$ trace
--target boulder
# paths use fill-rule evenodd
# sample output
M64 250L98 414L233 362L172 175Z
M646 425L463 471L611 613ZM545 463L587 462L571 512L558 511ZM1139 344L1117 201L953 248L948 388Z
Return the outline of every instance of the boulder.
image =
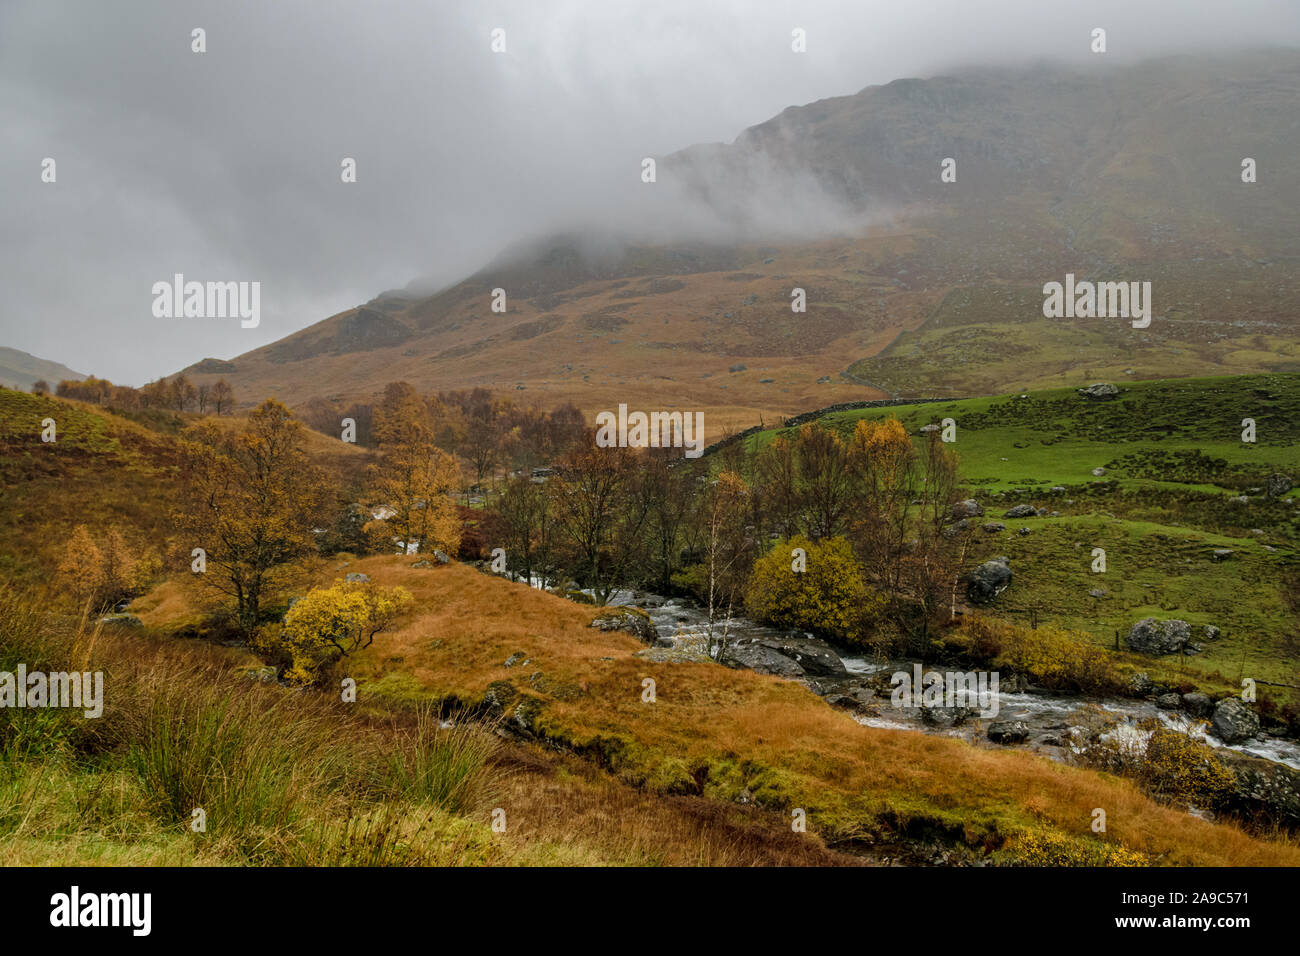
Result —
M1098 477L1104 476L1106 473L1106 469L1100 466L1095 468L1091 472L1093 476Z
M824 642L815 638L788 637L788 638L760 638L755 643L782 654L791 659L809 676L847 677L849 673L839 656Z
M1139 672L1132 674L1129 680L1129 688L1132 694L1139 697L1146 696L1152 693L1155 686L1149 677L1145 672Z
M1019 720L1002 720L992 722L986 732L988 739L993 742L1002 744L1021 743L1029 737L1029 728L1026 722Z
M997 533L1006 530L1006 525L1000 522L987 522L982 526L984 531L990 533Z
M1038 516L1038 511L1034 506L1027 504L1020 504L1014 506L1004 513L1004 518L1017 519Z
M1116 385L1108 383L1095 383L1086 387L1077 389L1078 394L1090 400L1110 400L1118 397L1120 390Z
M1214 703L1209 696L1201 692L1192 692L1182 695L1182 708L1194 716L1205 718L1209 717L1214 709Z
M1221 548L1217 548L1212 551L1212 558L1217 561L1225 560L1231 557L1234 553L1233 549Z
M1229 750L1222 750L1215 753L1234 776L1235 783L1227 802L1227 808L1252 817L1261 814L1290 828L1300 827L1300 771L1279 763Z
M483 705L493 716L503 716L507 708L518 696L518 691L507 681L494 681L486 688L483 699Z
M965 707L925 706L920 709L921 718L924 723L932 727L947 728L958 726L962 724L977 713L973 709Z
M1160 695L1156 700L1156 705L1159 709L1166 710L1175 710L1179 709L1182 703L1182 698L1178 693L1169 693Z
M986 561L969 573L967 593L970 600L977 604L986 604L991 602L1009 586L1012 576L1012 572L1009 566L1009 558L1003 556Z
M444 564L450 563L450 558L447 554L440 550L436 550L432 553L434 557L439 563Z
M1186 621L1173 619L1162 621L1152 618L1146 618L1134 624L1127 638L1127 645L1131 650L1153 656L1161 656L1179 651L1190 638L1190 627Z
M370 581L369 576L363 573L355 572L350 572L346 575L345 580L348 583L365 583Z
M1265 495L1270 498L1280 498L1292 489L1292 481L1288 476L1280 474L1272 474L1266 479L1265 488Z
M965 517L944 528L943 534L947 537L954 537L968 531L970 526L970 520Z
M805 671L797 662L779 651L757 643L745 641L729 645L723 657L723 663L729 666L752 670L758 673L787 677L796 677L804 675Z
M979 517L983 515L983 510L979 503L974 499L967 499L953 505L951 510L954 517Z
M1203 639L1207 641L1212 641L1216 640L1220 637L1221 633L1220 629L1216 626L1212 625L1205 625L1202 630Z
M1219 701L1214 709L1211 724L1212 732L1223 742L1229 744L1241 743L1254 737L1259 731L1260 724L1258 716L1240 700L1234 696Z
M522 664L526 664L529 660L524 652L520 651L512 654L505 660L503 666L507 668Z
M653 645L659 636L653 622L646 613L636 608L626 607L603 608L593 619L590 626L604 632L613 631L623 631L631 634L646 644Z

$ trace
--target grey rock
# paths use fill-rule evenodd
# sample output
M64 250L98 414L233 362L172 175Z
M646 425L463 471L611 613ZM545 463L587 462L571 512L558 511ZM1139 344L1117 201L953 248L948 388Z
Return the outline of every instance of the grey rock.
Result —
M1215 706L1211 722L1211 731L1223 742L1229 744L1241 743L1252 738L1258 734L1260 725L1258 716L1240 700L1234 696L1219 701Z
M986 732L988 739L996 743L1006 744L1023 742L1029 735L1029 727L1024 721L1016 720L992 721Z
M1162 621L1152 618L1144 618L1133 626L1127 638L1128 647L1134 651L1154 656L1161 656L1179 651L1190 638L1190 626L1184 621L1175 619Z
M729 666L752 670L758 673L769 674L786 677L796 677L804 675L805 671L797 662L779 651L754 642L745 642L729 645L723 657L723 663Z
M986 604L991 602L1009 586L1012 576L1008 558L1004 556L986 561L969 573L967 593L971 601L977 604Z
M1265 488L1265 495L1270 498L1280 498L1292 489L1292 481L1288 476L1280 474L1273 474L1266 479Z
M1214 703L1209 696L1201 692L1190 692L1182 696L1182 708L1196 717L1209 717L1214 709Z
M966 707L927 706L920 709L921 718L924 723L930 726L944 728L959 726L974 715L976 711Z
M965 517L944 528L943 534L947 537L954 537L968 531L970 527L970 520Z
M1106 474L1106 469L1100 466L1093 469L1091 473L1096 477L1100 477Z
M955 503L952 507L952 513L954 517L978 517L983 516L983 509L976 499L968 499Z
M369 582L370 580L369 576L363 573L355 572L351 572L346 575L345 580L348 583L362 583Z
M1000 522L987 522L982 526L984 531L990 533L995 533L1003 531L1006 529L1006 525Z
M1076 389L1077 393L1086 398L1092 400L1109 400L1118 397L1120 390L1114 384L1106 383L1095 383L1084 388Z
M1211 625L1205 625L1202 630L1202 636L1204 640L1209 641L1217 640L1221 635L1221 631L1217 626Z
M1038 516L1038 511L1034 506L1027 504L1017 504L1004 513L1003 518L1015 519Z
M1161 694L1156 701L1156 705L1159 709L1166 710L1178 710L1182 703L1182 698L1176 693Z
M1235 552L1231 549L1223 548L1213 549L1212 555L1213 559L1217 561L1225 560L1231 557Z

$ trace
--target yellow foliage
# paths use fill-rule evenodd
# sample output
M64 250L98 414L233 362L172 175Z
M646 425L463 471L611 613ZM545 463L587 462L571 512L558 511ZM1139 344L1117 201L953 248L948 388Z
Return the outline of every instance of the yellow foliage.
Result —
M291 658L291 664L284 677L293 683L312 683L321 676L321 668L332 661L369 646L376 634L388 626L413 603L410 593L403 587L385 588L362 582L358 583L340 583L328 588L316 588L294 604L287 614L277 639L279 645Z
M797 534L788 540L778 541L771 551L756 561L748 583L746 606L756 617L778 626L813 630L843 640L861 639L862 628L874 611L883 606L883 599L869 592L863 581L861 569L854 557L849 543L843 538L826 538L817 543ZM803 549L806 559L806 570L794 571L794 549Z

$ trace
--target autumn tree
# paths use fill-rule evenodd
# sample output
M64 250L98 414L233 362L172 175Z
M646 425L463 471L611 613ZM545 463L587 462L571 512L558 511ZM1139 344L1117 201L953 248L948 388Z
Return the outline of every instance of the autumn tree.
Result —
M632 469L629 450L622 448L603 448L595 446L593 433L589 444L584 442L557 465L549 484L556 506L557 525L575 550L579 572L596 592L598 603L606 603L618 583L611 574L610 559L614 536L627 501L626 493Z
M505 548L509 569L531 583L534 574L538 574L545 582L553 570L556 529L552 504L545 485L534 481L529 475L520 475L510 480L496 500L493 510L492 530L497 535L492 544Z
M757 475L757 489L768 524L779 536L787 538L798 532L800 524L801 510L797 464L795 458L793 442L779 434L770 443L758 453L755 468Z
M233 411L234 400L233 389L225 380L221 379L212 384L210 396L215 414L219 415Z
M368 582L343 582L328 588L314 588L290 608L275 642L290 658L290 666L284 675L290 682L303 684L317 681L325 665L371 646L377 634L389 627L413 602L411 594L401 587L390 588L380 587Z
M269 399L251 413L243 429L234 434L210 420L202 420L183 433L182 472L185 486L174 518L186 548L203 548L206 554L205 582L234 599L237 625L245 638L252 637L261 621L263 598L291 562L314 551L312 529L324 495L324 479L304 450L303 426L277 400Z
M879 611L880 599L864 585L861 570L846 539L837 537L814 541L799 535L776 542L773 548L755 562L746 590L746 608L758 619L780 627L815 631L846 642L862 642L864 625ZM802 553L802 562L796 555L796 549Z
M367 531L389 543L396 537L406 552L442 550L454 556L460 545L461 525L452 496L459 479L459 467L454 457L435 446L428 421L412 419L403 422L387 420L381 429L380 462L370 469L369 496L393 511L389 518L371 523Z
M700 498L699 519L706 531L705 567L707 584L708 625L707 630L708 653L719 661L725 653L735 608L743 591L753 558L756 543L746 527L750 489L737 473L724 470L708 483ZM721 630L716 626L720 615L724 618Z
M848 468L849 458L846 446L836 432L818 423L807 423L801 427L793 446L798 472L798 489L804 504L806 532L814 539L839 535L845 527L853 499L853 480Z
M78 525L64 548L64 556L58 567L57 572L65 587L69 590L79 607L87 607L93 614L112 607L135 592L138 584L136 559L132 554L121 532L115 528L110 528L100 536L100 541L96 542L85 525Z
M78 525L64 547L64 553L57 570L60 581L74 599L78 607L89 607L92 612L100 609L96 605L101 588L103 557L85 525Z

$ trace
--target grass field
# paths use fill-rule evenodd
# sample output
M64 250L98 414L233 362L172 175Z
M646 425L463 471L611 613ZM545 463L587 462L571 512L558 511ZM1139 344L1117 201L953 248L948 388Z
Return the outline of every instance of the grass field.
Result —
M958 401L832 413L822 419L847 433L858 419L897 416L914 435L925 424L951 417L957 424L955 449L963 483L986 511L975 523L1002 522L1006 530L977 533L973 560L1007 554L1016 576L992 611L1023 621L1034 610L1041 620L1089 633L1097 643L1111 647L1142 617L1180 618L1222 628L1223 638L1176 665L1208 689L1226 691L1245 675L1281 683L1300 684L1300 653L1293 611L1282 595L1283 580L1297 568L1297 491L1271 499L1261 493L1270 474L1300 478L1300 374L1279 374L1119 383L1123 391L1115 400L1089 400L1066 388ZM1007 520L1002 513L1020 502L1060 515ZM1257 442L1241 441L1243 418L1256 420ZM1107 571L1092 572L1094 547L1106 550ZM769 430L747 439L762 446L781 430ZM1231 549L1231 557L1216 560L1215 549Z

